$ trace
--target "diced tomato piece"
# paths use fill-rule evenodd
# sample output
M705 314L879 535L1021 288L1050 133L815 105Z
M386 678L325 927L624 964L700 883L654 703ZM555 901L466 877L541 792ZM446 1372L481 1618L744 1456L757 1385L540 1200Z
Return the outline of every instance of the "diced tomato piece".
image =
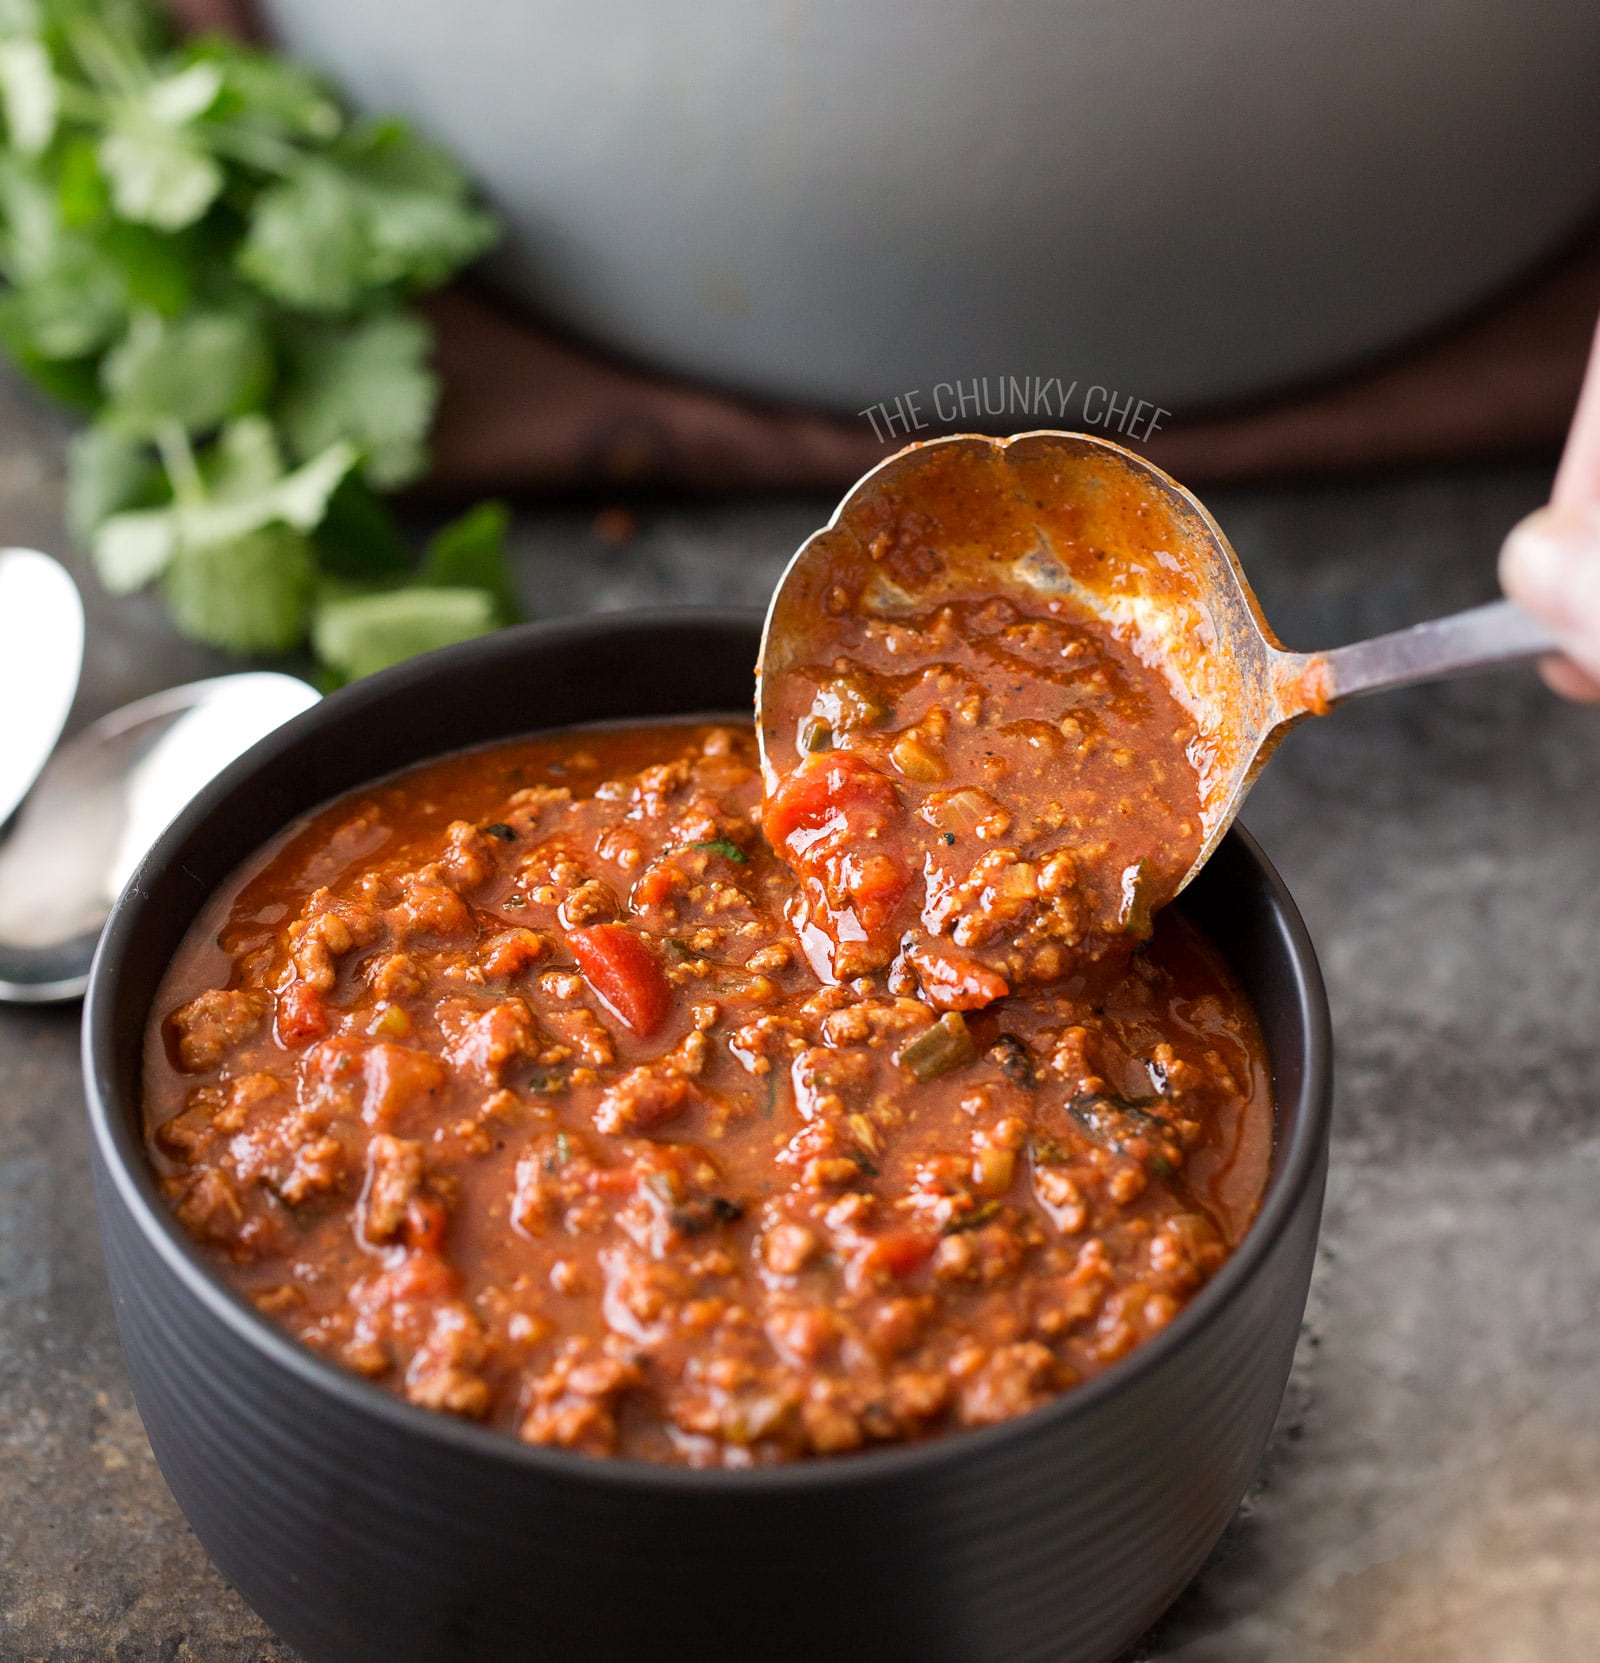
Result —
M946 948L918 945L907 951L906 956L915 972L924 998L934 1009L962 1011L980 1009L1007 995L1010 990L1007 982L1001 975L966 955Z
M797 831L839 831L859 835L870 830L885 830L894 820L898 810L898 795L892 781L852 752L838 751L807 756L768 799L762 819L768 840L776 847L784 847Z
M566 938L582 973L602 1000L636 1034L645 1038L659 1028L671 1009L672 993L653 950L638 935L619 924L600 924L571 930Z
M889 1229L867 1242L850 1260L848 1272L851 1285L858 1290L890 1280L898 1280L912 1275L929 1262L940 1239L934 1232L908 1227Z
M930 1259L939 1239L934 1233L906 1228L887 1231L878 1237L875 1246L877 1260L891 1274L898 1277L908 1275L920 1268Z
M276 1032L280 1043L287 1047L298 1047L326 1037L330 1027L329 1014L320 994L305 982L297 980L276 997Z
M870 938L888 928L911 882L906 864L885 836L900 819L899 795L892 781L851 752L834 752L809 755L772 795L763 814L766 836L802 877L816 885L830 912L849 911Z

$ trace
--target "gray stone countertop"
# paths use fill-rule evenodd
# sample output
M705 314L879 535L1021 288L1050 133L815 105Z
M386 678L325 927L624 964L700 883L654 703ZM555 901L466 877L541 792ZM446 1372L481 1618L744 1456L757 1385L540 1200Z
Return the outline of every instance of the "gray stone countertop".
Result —
M1198 1580L1130 1657L1145 1663L1572 1663L1600 1654L1600 986L1600 714L1561 706L1524 671L1370 700L1297 732L1268 769L1245 814L1301 904L1328 974L1337 1040L1338 1100L1326 1223L1303 1341L1271 1451L1244 1507ZM0 1659L290 1659L203 1555L156 1470L122 1373L93 1218L77 1057L77 1009L0 1010ZM1292 646L1327 646L1487 598L1499 536L1544 494L1548 467L1506 466L1384 478L1216 490L1208 499L1259 588L1268 615ZM645 506L631 541L604 541L587 509L525 510L515 532L520 582L539 615L676 602L762 602L786 554L827 512L823 500ZM75 722L165 684L218 669L212 655L175 641L156 603L103 598L79 567L90 608L89 667ZM0 540L65 550L60 504L64 427L7 381L0 381Z

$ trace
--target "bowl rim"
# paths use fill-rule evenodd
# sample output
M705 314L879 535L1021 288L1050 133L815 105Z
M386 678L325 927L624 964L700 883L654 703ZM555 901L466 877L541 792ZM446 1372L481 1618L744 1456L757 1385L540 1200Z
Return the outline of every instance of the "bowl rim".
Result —
M758 633L761 613L751 608L683 606L594 614L524 624L418 656L339 690L263 738L214 778L172 822L142 859L110 912L91 969L82 1023L81 1054L92 1143L121 1206L185 1292L269 1370L287 1370L303 1388L326 1397L354 1417L376 1417L394 1432L469 1458L495 1460L536 1477L703 1495L776 1494L868 1486L974 1460L1081 1419L1180 1353L1259 1272L1273 1245L1289 1226L1320 1166L1331 1125L1332 1035L1326 990L1309 932L1283 880L1251 834L1238 823L1227 833L1263 879L1268 904L1286 937L1293 973L1291 993L1305 1065L1288 1141L1277 1144L1262 1208L1230 1258L1168 1326L1106 1370L1027 1413L1002 1422L844 1455L740 1469L690 1467L590 1455L525 1443L503 1430L417 1406L304 1347L223 1282L162 1201L136 1123L139 1115L118 1087L116 997L126 943L140 931L150 901L146 874L166 868L221 802L248 785L257 771L337 717L375 711L404 690L489 657L513 660L540 647L579 644L598 633L654 634L690 625Z

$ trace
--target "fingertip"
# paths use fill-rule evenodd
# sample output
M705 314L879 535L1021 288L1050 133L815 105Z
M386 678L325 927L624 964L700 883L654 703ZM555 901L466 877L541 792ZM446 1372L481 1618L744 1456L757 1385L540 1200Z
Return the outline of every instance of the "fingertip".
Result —
M1583 525L1571 511L1545 507L1530 513L1512 529L1501 545L1498 573L1507 595L1554 627L1558 627L1565 613L1573 568L1586 556L1588 540Z
M1567 699L1584 703L1600 703L1600 680L1567 657L1551 656L1540 661L1540 674L1552 691Z

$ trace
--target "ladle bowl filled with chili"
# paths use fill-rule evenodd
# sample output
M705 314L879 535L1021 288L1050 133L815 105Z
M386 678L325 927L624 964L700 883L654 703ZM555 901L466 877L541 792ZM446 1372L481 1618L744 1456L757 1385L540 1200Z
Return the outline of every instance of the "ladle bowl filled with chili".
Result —
M870 829L894 765L844 748L817 754L815 790L765 791L749 719L757 620L699 611L531 626L423 658L336 695L248 753L166 832L116 909L97 962L84 1029L97 1189L123 1348L157 1459L199 1537L267 1621L312 1659L474 1657L1108 1659L1169 1603L1216 1541L1265 1447L1299 1331L1320 1209L1329 1098L1328 1016L1312 949L1284 888L1248 837L1235 830L1181 901L1152 920L1082 870L1049 869L1049 828L995 830L954 779L920 782L918 828L983 876L965 888L928 880L919 927L903 928L910 844ZM1109 638L1092 643L1121 746L1149 745L1165 714Z

